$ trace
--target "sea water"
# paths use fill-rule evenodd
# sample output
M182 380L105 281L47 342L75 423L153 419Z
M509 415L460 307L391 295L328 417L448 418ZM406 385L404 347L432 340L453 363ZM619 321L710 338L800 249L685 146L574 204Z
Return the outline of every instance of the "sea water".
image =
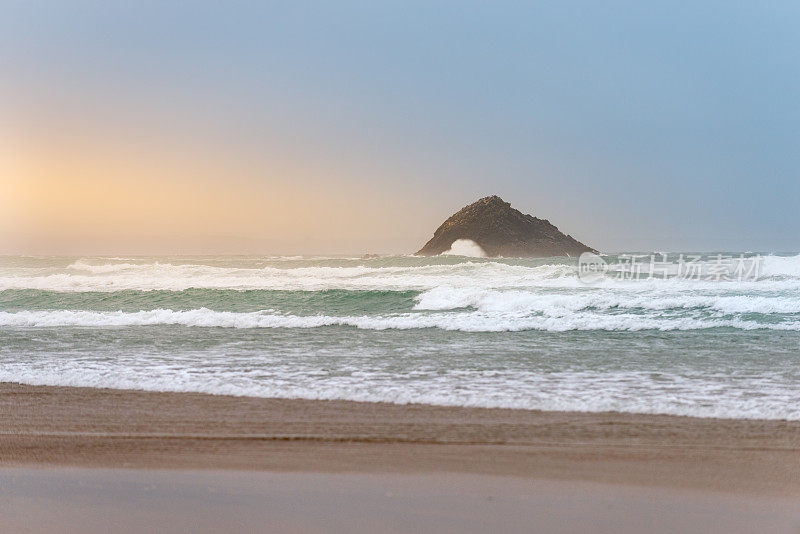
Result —
M332 399L553 410L614 411L745 418L800 419L800 255L764 255L758 276L717 280L679 276L621 276L613 269L588 282L580 277L576 259L492 259L445 256L430 258L402 256L364 259L337 257L0 257L0 380L42 385L84 386L293 398ZM719 255L706 254L698 261L709 267Z

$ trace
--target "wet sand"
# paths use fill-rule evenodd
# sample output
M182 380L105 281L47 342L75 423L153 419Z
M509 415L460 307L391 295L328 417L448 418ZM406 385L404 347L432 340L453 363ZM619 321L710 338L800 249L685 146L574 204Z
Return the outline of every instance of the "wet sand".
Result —
M101 469L52 467L48 469L0 467L0 515L3 532L80 532L88 534L155 532L168 533L259 532L360 533L391 532L482 533L551 533L676 534L797 533L800 529L800 503L795 499L758 497L619 485L457 473L400 474L352 473L312 473Z
M800 422L713 419L612 413L597 414L328 401L289 400L61 387L36 387L0 383L0 514L4 532L218 532L224 530L291 532L590 532L606 533L663 532L800 532Z
M456 473L568 480L791 497L800 497L800 422L716 419L612 413L582 413L445 407L352 402L273 399L65 387L39 387L0 383L0 466L61 466L373 473Z

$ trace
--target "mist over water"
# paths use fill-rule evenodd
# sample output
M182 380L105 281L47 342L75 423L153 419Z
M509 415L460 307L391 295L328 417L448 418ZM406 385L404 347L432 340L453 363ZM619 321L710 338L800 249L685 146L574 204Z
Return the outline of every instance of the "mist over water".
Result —
M0 380L39 384L94 386L308 398L324 398L561 410L604 410L708 416L800 419L800 255L764 256L757 279L718 281L671 276L622 278L612 271L589 284L579 279L577 259L490 259L450 255L428 258L399 256L369 259L301 257L149 257L120 258L3 257L0 266ZM711 266L714 255L705 255L700 262Z

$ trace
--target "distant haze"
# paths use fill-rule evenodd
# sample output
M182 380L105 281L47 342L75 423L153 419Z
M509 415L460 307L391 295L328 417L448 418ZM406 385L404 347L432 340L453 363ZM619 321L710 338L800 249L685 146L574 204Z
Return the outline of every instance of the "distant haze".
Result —
M600 2L458 3L430 2L218 3L16 2L4 5L0 28L0 253L118 254L175 253L356 254L367 252L409 253L419 249L447 216L480 197L497 193L519 210L551 221L562 231L599 250L800 250L800 30L800 4L793 2Z

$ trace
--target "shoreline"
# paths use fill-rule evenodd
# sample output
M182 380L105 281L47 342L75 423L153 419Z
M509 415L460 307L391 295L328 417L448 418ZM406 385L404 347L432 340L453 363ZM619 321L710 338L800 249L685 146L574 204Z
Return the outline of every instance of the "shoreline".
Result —
M584 532L624 534L666 534L681 533L728 534L767 532L796 534L800 521L800 506L797 499L710 493L706 492L516 477L451 473L405 474L156 470L53 467L48 469L21 467L0 467L0 509L4 530L11 532L80 532L88 534L154 531L166 533L239 531L260 532L269 524L270 531L335 533L374 532L442 532L465 533L506 532Z
M448 473L591 482L783 497L800 497L800 421L740 419L709 419L684 416L619 413L553 412L492 408L480 408L224 396L195 393L173 393L0 383L0 467L27 466L64 466L109 468L207 470L244 470L281 472L423 474Z

